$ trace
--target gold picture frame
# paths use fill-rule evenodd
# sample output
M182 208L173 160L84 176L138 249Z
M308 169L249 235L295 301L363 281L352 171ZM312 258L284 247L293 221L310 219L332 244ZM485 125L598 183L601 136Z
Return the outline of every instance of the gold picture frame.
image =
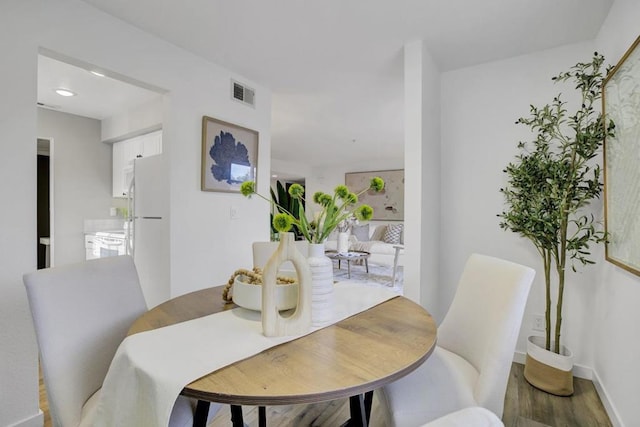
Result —
M603 114L606 121L612 120L615 126L614 137L605 138L604 147L604 163L605 227L608 234L608 241L605 247L605 259L610 262L636 275L640 275L640 169L637 164L640 157L640 47L639 36L604 81L602 90Z
M207 116L203 116L202 123L202 152L201 191L230 192L239 193L242 182L249 180L256 181L257 171L259 134L257 131L226 122Z

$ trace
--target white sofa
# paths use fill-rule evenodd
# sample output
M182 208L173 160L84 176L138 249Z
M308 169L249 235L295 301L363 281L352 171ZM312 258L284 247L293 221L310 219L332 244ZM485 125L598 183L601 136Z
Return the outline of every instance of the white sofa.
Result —
M400 238L399 243L389 243L384 241L385 233L388 225L394 225L402 223L380 223L370 222L352 230L349 238L351 250L364 250L372 254L367 263L389 266L393 268L396 249L393 247L399 244L403 246L404 240L404 226ZM337 233L334 232L325 243L325 250L337 250ZM402 266L404 249L400 249L398 259L398 266ZM368 230L368 240L366 240L365 234Z

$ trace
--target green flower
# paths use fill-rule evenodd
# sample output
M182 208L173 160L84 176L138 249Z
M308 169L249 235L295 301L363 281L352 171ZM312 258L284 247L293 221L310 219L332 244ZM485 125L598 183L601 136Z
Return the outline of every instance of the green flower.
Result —
M301 199L304 193L304 188L299 184L292 184L289 188L288 192L289 192L290 196L296 199Z
M371 179L370 183L370 187L373 191L378 192L384 189L385 183L383 179L379 177L375 177Z
M321 201L321 197L325 194L323 192L319 191L318 191L314 193L313 197L313 201L318 204L321 204L320 199Z
M241 184L241 193L245 196L249 197L254 194L271 203L274 215L272 220L273 230L279 232L286 232L295 227L304 238L311 243L321 243L325 241L333 230L344 226L344 224L357 219L363 221L369 221L373 215L373 208L367 205L357 206L360 195L371 190L378 192L384 188L385 182L379 177L375 177L370 180L370 186L356 193L350 191L346 185L337 185L331 194L318 191L313 194L313 201L321 207L312 216L305 212L304 200L305 188L299 184L292 184L286 193L280 184L278 188L279 194L289 195L290 201L296 202L285 207L277 203L273 188L271 192L271 200L256 192L256 184L252 181L247 181Z
M333 199L329 194L324 193L319 197L319 201L316 203L320 203L319 204L326 207L332 203Z
M283 213L279 213L274 216L273 221L273 225L275 229L279 232L285 232L289 231L292 227L293 222L293 218L289 214Z
M348 187L345 185L338 185L335 189L335 194L341 199L346 199L350 193Z
M371 206L362 204L364 205L359 206L354 212L355 215L357 219L363 221L367 221L371 219L373 214L373 209Z
M253 181L246 181L241 184L240 191L243 196L248 197L254 193L255 193L255 182Z

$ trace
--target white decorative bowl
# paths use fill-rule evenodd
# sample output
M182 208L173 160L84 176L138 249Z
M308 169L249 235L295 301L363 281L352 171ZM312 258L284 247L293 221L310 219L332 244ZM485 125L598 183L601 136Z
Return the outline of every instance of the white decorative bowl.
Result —
M261 311L262 307L262 285L249 284L244 281L245 276L239 275L234 279L234 283L232 293L233 302L239 306L250 310ZM279 310L288 310L296 307L298 298L298 283L292 284L281 284L277 285L277 306Z

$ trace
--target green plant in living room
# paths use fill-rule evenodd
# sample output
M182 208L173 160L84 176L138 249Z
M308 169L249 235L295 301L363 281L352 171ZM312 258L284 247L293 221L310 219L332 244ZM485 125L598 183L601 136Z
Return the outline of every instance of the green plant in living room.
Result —
M288 188L288 193L291 198L297 200L297 212L293 212L275 203L273 199L269 200L255 191L255 181L245 181L241 186L241 192L244 196L249 197L254 194L268 201L278 209L279 213L273 216L272 225L279 232L287 232L294 226L309 243L323 243L334 229L343 221L353 215L359 220L368 221L373 216L373 210L370 205L363 204L356 207L359 195L370 190L379 193L384 187L384 180L379 177L375 177L370 180L370 185L358 194L351 192L346 185L337 185L332 195L318 191L313 196L313 201L320 206L320 210L316 212L311 220L308 219L305 210L304 188L298 184L293 184Z
M606 235L593 215L583 210L591 201L600 196L602 191L601 170L595 159L602 147L605 136L613 135L614 125L606 120L597 109L601 98L601 89L604 78L603 70L604 57L596 52L590 62L577 64L553 78L553 82L573 82L581 98L578 107L574 113L567 112L567 102L558 95L548 104L540 108L530 105L530 117L517 119L516 124L527 125L536 137L531 141L518 143L520 154L503 170L507 177L507 185L500 189L504 197L506 208L499 216L501 228L512 231L530 240L540 254L544 267L545 291L545 349L561 354L561 338L562 312L566 270L569 265L576 272L576 265L595 264L590 255L590 244L605 242ZM557 288L554 325L552 325L552 275L555 279Z
M270 190L272 201L272 211L270 217L272 240L275 240L279 238L279 232L273 225L273 221L274 215L282 210L289 212L291 212L295 219L299 219L299 209L298 205L302 203L299 199L291 197L285 187L280 181L276 181L276 189L275 193L272 187ZM303 237L301 232L296 227L291 230L294 234L297 241ZM287 186L290 187L292 183Z

